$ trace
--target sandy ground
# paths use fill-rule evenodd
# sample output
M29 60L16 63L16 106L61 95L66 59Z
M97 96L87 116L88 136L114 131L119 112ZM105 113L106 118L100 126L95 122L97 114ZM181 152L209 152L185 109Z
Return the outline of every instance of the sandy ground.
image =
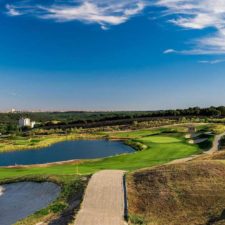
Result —
M195 138L201 135L203 133L195 133L193 134L187 134L186 133L185 138L189 139L190 138Z
M17 221L24 218L33 213L45 207L51 202L56 199L60 192L60 187L55 184L48 182L41 183L27 182L19 182L21 183L16 183L5 185L0 185L0 225L9 225L13 224Z
M190 140L187 142L190 144L198 144L203 142L207 140L207 138L198 138L200 139Z
M103 170L93 175L88 185L84 198L81 209L78 213L75 221L75 225L122 225L126 224L124 221L124 194L123 179L124 171L116 170Z

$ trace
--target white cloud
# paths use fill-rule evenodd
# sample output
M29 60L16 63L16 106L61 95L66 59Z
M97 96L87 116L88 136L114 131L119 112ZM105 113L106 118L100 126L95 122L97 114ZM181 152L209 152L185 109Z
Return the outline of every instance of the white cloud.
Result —
M218 59L214 60L204 60L198 61L198 63L207 64L211 64L212 65L221 63L225 62L225 59Z
M8 4L6 5L7 13L8 15L13 16L19 16L23 14L17 10L16 7L12 6Z
M225 54L225 0L53 0L52 4L44 3L40 5L35 4L33 0L27 0L14 4L7 4L6 7L8 15L12 16L31 15L43 19L53 20L57 22L78 21L86 23L92 23L99 24L102 29L106 30L110 28L110 26L117 25L124 23L134 16L136 16L143 12L148 7L156 7L160 8L158 16L163 16L167 22L184 29L203 30L207 28L212 28L210 32L207 32L207 37L206 35L194 40L189 41L190 45L186 50L180 49L166 49L163 54L176 53L194 55Z
M161 12L164 16L168 17L168 22L180 27L187 29L196 29L201 30L207 28L213 28L215 31L210 35L212 36L202 37L196 40L192 41L192 47L190 50L186 50L176 51L182 54L225 54L225 0L154 0L153 5L157 7L163 7L163 11Z
M163 52L165 54L175 53L177 51L173 49L168 49Z
M27 14L35 16L39 18L46 19L50 19L59 22L64 22L78 20L87 23L96 23L101 25L102 29L106 29L112 25L118 25L124 23L132 17L142 12L146 6L145 0L125 0L121 1L111 0L77 0L72 2L60 2L60 4L55 1L55 3L50 5L31 5L7 5L8 14L12 16L18 16L23 14Z

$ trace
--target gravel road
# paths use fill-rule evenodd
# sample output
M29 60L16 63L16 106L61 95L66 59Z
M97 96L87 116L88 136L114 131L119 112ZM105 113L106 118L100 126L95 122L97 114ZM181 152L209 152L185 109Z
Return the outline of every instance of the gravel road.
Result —
M104 170L94 174L89 182L80 211L79 211L75 221L75 225L122 225L126 224L124 220L124 192L123 181L124 171L116 170Z

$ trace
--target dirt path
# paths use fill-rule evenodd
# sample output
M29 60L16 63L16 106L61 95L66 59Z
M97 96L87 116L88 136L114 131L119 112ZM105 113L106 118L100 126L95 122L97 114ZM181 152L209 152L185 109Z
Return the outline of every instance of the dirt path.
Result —
M105 170L95 173L89 182L84 198L81 209L78 213L75 221L75 225L122 225L126 224L124 221L124 190L123 181L124 171L116 170Z
M218 151L219 149L219 142L222 137L225 136L225 131L224 133L217 135L216 135L214 139L212 148L208 151L205 153L209 154L212 154Z
M211 149L203 153L208 154L209 154L209 155L214 153L218 151L219 149L219 142L222 137L225 136L225 132L221 134L215 136L212 147ZM199 157L201 157L201 155L192 155L192 156L185 158L174 160L168 163L168 164L172 164L183 163L190 161Z

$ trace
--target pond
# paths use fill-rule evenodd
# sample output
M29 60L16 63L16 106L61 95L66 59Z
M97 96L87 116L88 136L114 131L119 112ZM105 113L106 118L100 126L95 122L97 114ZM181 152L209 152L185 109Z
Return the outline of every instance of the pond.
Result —
M0 225L9 225L13 224L17 221L24 218L45 207L57 198L60 192L60 187L53 183L47 182L42 183L28 182L19 182L21 183L16 183L4 185L0 185L0 209L1 207L0 216Z
M19 151L8 152L0 153L0 166L26 165L37 164L41 164L79 159L90 159L101 158L105 157L112 156L124 153L131 153L135 150L119 141L95 140L77 140L75 141L68 141L57 143L48 147L41 148L37 149L31 149Z

